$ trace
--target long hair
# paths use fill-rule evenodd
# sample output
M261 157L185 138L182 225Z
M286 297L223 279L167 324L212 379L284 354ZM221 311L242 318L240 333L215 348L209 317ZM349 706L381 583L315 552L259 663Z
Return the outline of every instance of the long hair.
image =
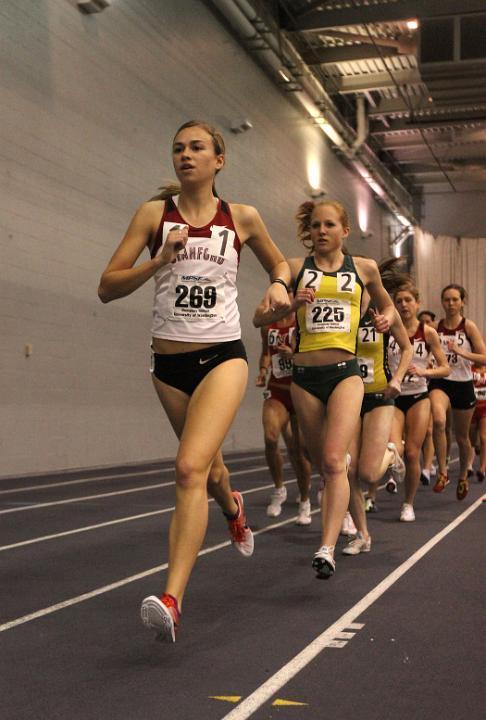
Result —
M401 258L388 258L381 261L378 265L378 267L383 285L392 298L401 290L410 290L418 301L418 291L415 286L412 277L399 268L403 262Z
M194 127L200 127L210 135L212 140L215 155L225 155L225 144L222 136L215 128L204 121L190 120L179 127L174 135L174 139L183 129ZM160 192L149 200L167 200L169 197L180 194L181 190L180 183L169 181L159 188ZM214 196L219 197L213 180L212 192ZM217 169L216 174L220 171Z
M296 216L298 227L297 236L299 240L310 253L313 249L313 245L310 237L311 221L312 214L315 208L322 205L329 205L333 207L338 214L342 227L349 228L349 221L347 212L343 205L337 201L331 200L318 201L320 202L306 201L299 206Z

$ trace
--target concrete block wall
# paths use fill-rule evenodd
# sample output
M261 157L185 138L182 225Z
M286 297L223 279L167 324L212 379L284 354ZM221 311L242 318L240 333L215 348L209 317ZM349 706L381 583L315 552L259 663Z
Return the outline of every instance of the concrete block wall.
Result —
M307 186L309 164L316 162L329 195L347 204L354 230L349 243L350 250L378 258L386 253L388 216L373 201L366 187L335 158L320 130L312 126L267 77L207 6L196 0L116 0L99 15L83 16L73 0L3 0L0 9L1 104L0 109L0 328L2 340L0 348L0 475L16 474L119 463L173 456L178 445L157 401L147 372L152 288L150 283L128 298L103 307L96 296L99 276L120 240L137 205L154 194L164 179L173 177L169 152L174 130L188 118L204 118L222 128L227 144L227 166L218 178L218 190L225 199L257 205L275 241L287 255L296 255L294 214ZM236 449L261 446L260 415L262 394L253 387L259 351L259 334L252 329L249 319L266 286L266 276L248 249L243 254L240 275L240 304L244 338L250 358L250 384L243 406L227 438L226 447ZM255 129L240 136L228 132L234 118L250 117ZM358 213L366 215L372 239L359 240Z

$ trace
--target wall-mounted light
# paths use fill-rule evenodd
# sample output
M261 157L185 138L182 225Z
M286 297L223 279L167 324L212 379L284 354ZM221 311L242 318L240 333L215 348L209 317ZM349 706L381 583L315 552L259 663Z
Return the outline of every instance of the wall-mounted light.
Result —
M360 237L361 240L366 240L372 238L374 234L372 231L367 231L369 232L361 232Z
M77 0L78 8L82 13L89 14L96 13L100 12L110 5L111 0Z
M417 19L411 19L406 22L406 24L408 29L410 30L414 30L418 29L419 25L419 23Z
M311 185L309 185L305 187L305 193L310 197L315 200L316 199L324 197L326 194L326 190L325 190L321 187L315 187Z
M253 128L252 122L247 118L237 120L233 122L230 128L232 132L236 134L245 132Z

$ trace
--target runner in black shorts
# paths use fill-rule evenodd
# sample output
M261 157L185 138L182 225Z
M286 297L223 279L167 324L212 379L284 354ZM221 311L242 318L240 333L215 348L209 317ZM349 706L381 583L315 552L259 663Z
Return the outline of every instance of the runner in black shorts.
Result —
M472 362L482 362L481 358L486 355L486 346L478 328L473 321L463 316L466 299L466 291L461 285L451 284L442 289L441 300L446 316L438 322L438 330L440 341L452 371L447 379L431 381L429 387L432 405L434 442L439 467L437 481L433 488L435 492L441 493L449 482L446 463L447 447L445 432L447 411L450 405L455 435L459 450L460 468L456 494L458 501L465 498L469 490L468 471L471 448L469 437L469 430L476 403L473 383Z
M394 301L413 346L413 360L402 383L400 396L395 400L395 412L392 430L392 439L398 448L405 437L405 459L406 469L404 502L401 509L400 518L401 522L410 522L415 520L413 503L420 479L420 453L426 435L430 412L430 403L427 386L427 378L444 377L450 372L445 355L441 348L438 336L434 329L418 321L417 314L419 307L419 294L417 288L411 282L401 286L394 294ZM391 369L395 368L400 356L400 350L392 340L389 344L389 359ZM434 369L429 367L429 352L434 356L437 365Z
M279 446L280 434L284 438L290 461L296 474L299 490L299 508L296 524L301 525L309 525L312 519L309 493L311 477L311 466L304 454L303 443L291 397L290 388L292 373L292 343L295 330L295 313L291 314L281 320L261 328L262 348L260 358L260 371L256 381L257 387L265 387L262 414L265 444L265 453L268 465L275 487L266 510L268 516L277 517L281 514L282 504L287 500L287 489L283 481L283 461ZM258 325L260 306L255 313L254 322Z

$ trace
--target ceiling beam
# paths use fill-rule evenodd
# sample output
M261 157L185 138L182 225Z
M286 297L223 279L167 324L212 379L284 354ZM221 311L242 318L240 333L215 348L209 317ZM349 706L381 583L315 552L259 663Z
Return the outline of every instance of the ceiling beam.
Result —
M396 47L380 47L379 49L367 44L360 44L329 48L317 47L313 49L307 49L301 53L304 62L308 65L330 64L348 62L371 59L379 59L382 57L396 56L400 54Z
M470 127L472 122L471 116L458 120L447 119L442 116L436 117L429 117L411 120L406 118L388 118L386 127L379 121L373 121L370 127L370 134L375 135L385 135L393 132L408 131L424 131L429 132L435 129L460 129L461 134L468 135L468 131L464 126ZM486 124L486 115L483 109L482 115L475 118L474 123L476 127L472 128L470 132L479 133L478 125ZM484 134L485 130L480 131Z
M480 13L485 11L484 0L469 0L465 3L459 3L455 0L397 0L399 2L375 5L362 5L358 7L348 7L341 9L325 9L302 13L297 17L294 23L288 25L286 29L298 31L311 30L315 31L343 26L361 25L370 23L391 22L416 18L420 19L441 17L455 15L464 15Z
M395 82L399 85L418 85L423 84L420 73L417 68L408 70L392 71L391 75L387 72L381 72L358 75L333 78L332 84L326 85L326 90L331 93L339 92L343 94L357 93L395 87Z
M462 121L467 122L468 120L481 119L486 116L486 102L463 103L459 104L452 101L439 107L422 96L408 96L407 103L401 98L380 98L374 105L368 109L368 115L370 119L384 117L395 114L408 113L412 110L416 113L415 118L417 122L430 122L446 120Z

